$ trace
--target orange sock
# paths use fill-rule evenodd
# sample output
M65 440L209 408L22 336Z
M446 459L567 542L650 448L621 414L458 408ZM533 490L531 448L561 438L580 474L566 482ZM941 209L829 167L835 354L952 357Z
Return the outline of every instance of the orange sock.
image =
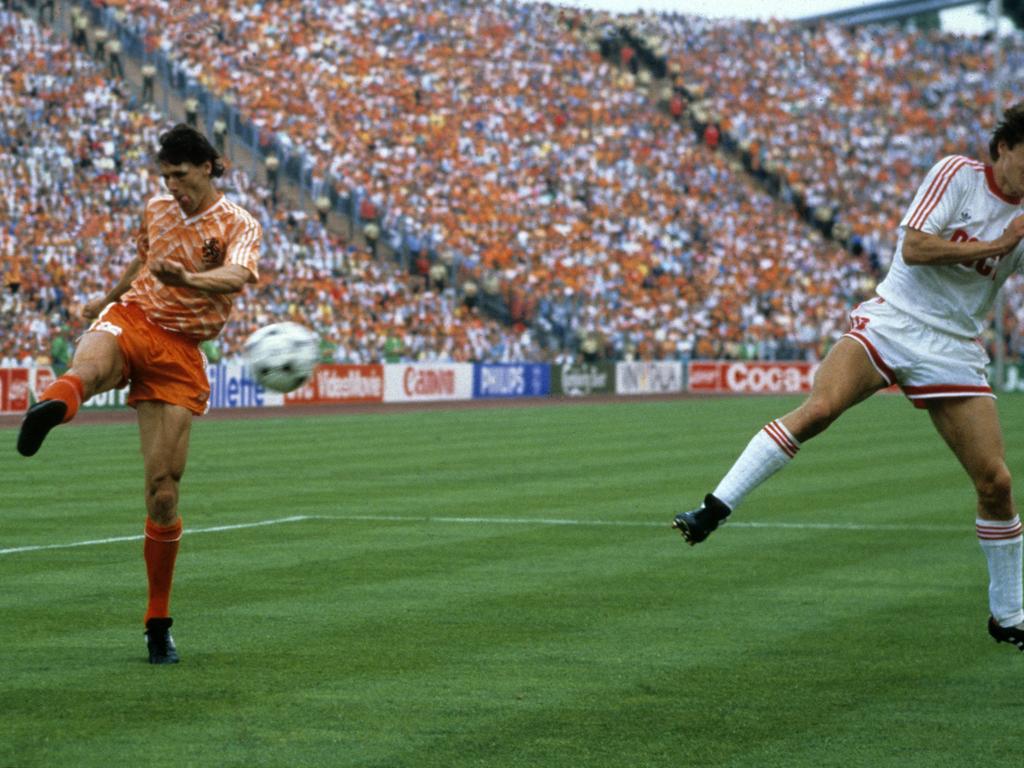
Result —
M182 522L180 517L170 526L159 526L147 517L145 528L144 557L146 563L148 582L148 605L144 621L154 618L169 617L169 603L175 562L182 533Z
M66 423L72 420L77 413L84 397L84 386L82 381L77 375L69 373L58 378L43 391L40 396L40 400L58 400L64 402L68 408L61 423Z

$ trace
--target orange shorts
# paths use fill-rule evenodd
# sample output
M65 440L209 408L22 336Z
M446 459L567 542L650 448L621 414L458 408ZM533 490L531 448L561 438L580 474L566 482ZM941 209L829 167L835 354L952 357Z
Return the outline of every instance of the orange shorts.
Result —
M160 401L184 407L197 415L203 415L208 409L210 386L206 371L206 360L195 339L163 328L151 322L140 308L133 304L115 303L107 306L88 330L111 333L116 337L124 359L124 369L119 388L129 384L127 403L134 408L140 401Z

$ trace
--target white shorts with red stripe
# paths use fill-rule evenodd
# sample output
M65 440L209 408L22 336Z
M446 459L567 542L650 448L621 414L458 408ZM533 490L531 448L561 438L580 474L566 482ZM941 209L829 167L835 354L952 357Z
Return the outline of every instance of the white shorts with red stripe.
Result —
M858 305L851 314L851 329L844 335L860 343L866 351L879 374L891 385L898 385L907 397L918 407L926 407L926 400L935 398L981 396L995 397L985 372L990 358L981 343L943 333L923 324L878 297Z

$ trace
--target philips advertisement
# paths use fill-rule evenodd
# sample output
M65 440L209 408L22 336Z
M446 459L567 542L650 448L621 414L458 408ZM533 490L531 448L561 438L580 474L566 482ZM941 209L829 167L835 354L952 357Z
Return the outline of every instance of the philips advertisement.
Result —
M478 364L474 366L473 381L473 398L507 398L545 396L551 394L551 366L547 364L523 363L511 363L507 364Z

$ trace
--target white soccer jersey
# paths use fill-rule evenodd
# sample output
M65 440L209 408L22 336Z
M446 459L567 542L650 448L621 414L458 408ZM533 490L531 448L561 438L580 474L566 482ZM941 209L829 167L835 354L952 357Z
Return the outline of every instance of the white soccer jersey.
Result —
M1020 246L1007 256L951 265L928 265L908 266L903 259L902 250L907 227L955 242L996 240L1011 221L1023 212L1020 199L1008 197L998 189L991 166L960 156L949 156L940 161L927 174L900 226L899 239L888 275L878 286L876 293L891 305L927 325L954 335L969 338L980 336L998 290L1012 273L1021 268L1024 246Z

